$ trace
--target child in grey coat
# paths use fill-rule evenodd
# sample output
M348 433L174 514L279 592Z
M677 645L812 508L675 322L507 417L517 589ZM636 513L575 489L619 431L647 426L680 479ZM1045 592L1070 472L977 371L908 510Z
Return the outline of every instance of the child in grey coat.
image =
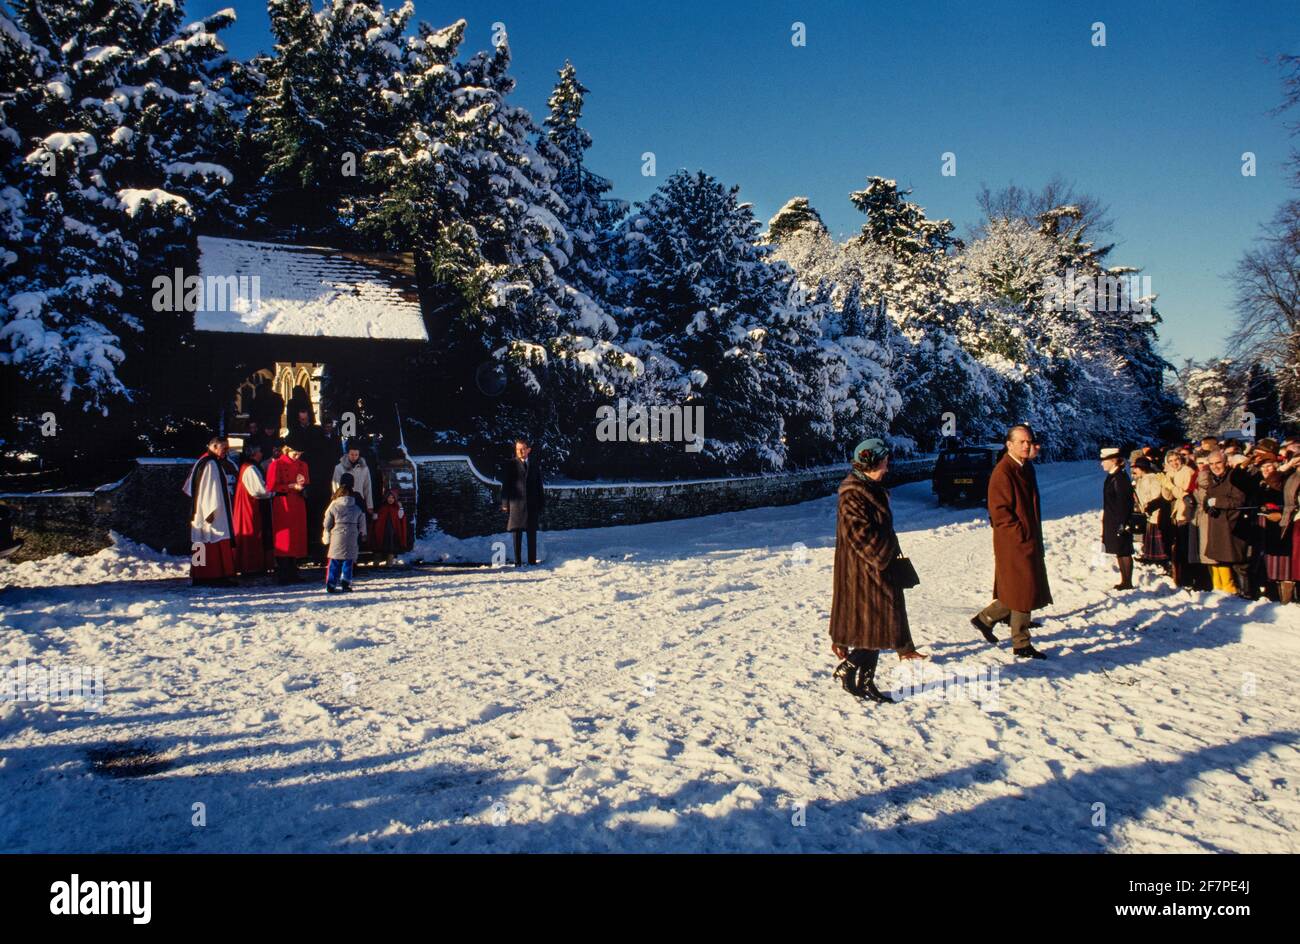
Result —
M353 475L346 473L340 477L340 482L325 513L322 542L328 545L327 557L326 590L330 593L351 591L354 568L360 545L366 534L367 513L354 494Z

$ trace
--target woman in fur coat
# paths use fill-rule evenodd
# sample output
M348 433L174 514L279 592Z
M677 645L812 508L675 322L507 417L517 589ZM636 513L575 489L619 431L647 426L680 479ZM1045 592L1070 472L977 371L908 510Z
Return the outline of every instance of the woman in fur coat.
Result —
M833 654L842 661L834 674L851 694L877 702L893 702L874 684L879 650L897 650L900 660L925 659L913 644L902 589L886 579L885 570L900 553L887 491L881 482L888 470L889 453L884 441L873 437L855 448L851 471L839 488L830 631Z

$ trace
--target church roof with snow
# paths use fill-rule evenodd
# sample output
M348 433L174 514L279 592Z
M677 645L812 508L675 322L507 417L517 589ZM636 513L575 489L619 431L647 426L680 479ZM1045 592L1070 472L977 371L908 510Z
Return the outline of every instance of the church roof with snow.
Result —
M204 300L195 313L195 330L222 333L427 341L428 337L418 296L413 263L410 254L353 252L321 247L279 244L242 239L202 236L198 239Z

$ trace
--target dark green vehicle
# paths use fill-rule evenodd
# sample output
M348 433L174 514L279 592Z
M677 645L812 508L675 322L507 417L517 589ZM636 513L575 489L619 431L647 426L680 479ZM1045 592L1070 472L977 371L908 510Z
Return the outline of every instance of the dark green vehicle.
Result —
M933 472L932 487L941 504L955 503L960 500L985 502L987 498L988 481L1003 447L998 445L963 445L944 448L940 451Z

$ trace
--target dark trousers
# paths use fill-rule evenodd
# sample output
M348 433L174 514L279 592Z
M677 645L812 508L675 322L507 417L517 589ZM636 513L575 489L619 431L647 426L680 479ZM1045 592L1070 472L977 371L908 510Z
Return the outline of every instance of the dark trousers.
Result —
M330 502L330 493L317 491L306 496L308 522L308 558L314 563L323 563L327 558L327 542L322 543L320 539L320 529L323 523L325 512Z
M1256 595L1257 585L1254 580L1252 563L1248 561L1231 565L1234 580L1239 594L1253 599Z
M527 528L528 564L537 564L536 553L537 528ZM522 564L521 554L524 529L512 530L514 542L514 557L516 565Z
M298 582L300 579L298 571L298 562L296 558L288 557L275 557L277 583L285 584Z
M258 500L257 504L261 518L263 546L267 559L273 558L274 542L274 535L272 515L272 502L268 500Z

